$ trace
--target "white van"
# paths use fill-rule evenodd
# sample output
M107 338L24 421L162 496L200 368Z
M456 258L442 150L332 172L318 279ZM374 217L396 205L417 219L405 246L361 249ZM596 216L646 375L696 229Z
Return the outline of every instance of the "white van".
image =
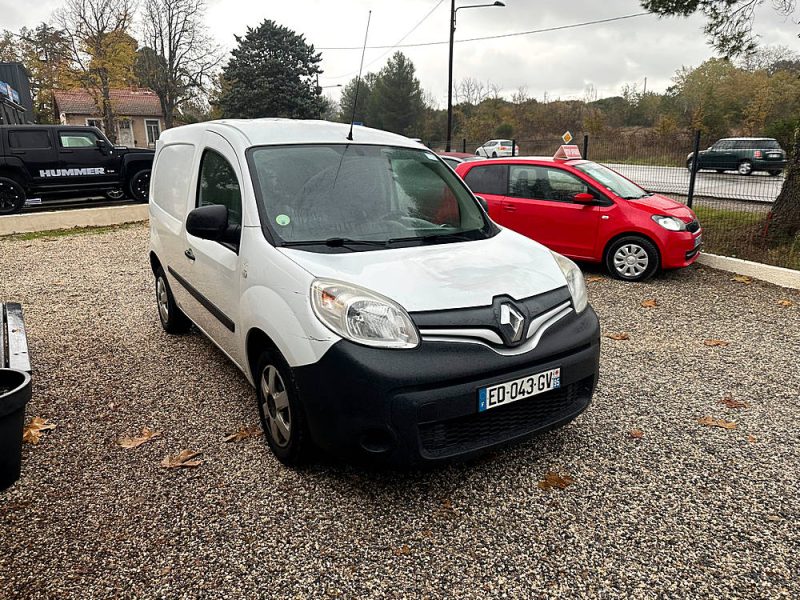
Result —
M182 333L195 324L238 366L255 388L264 432L273 453L286 464L297 464L315 447L351 457L374 457L393 463L426 463L470 454L569 422L588 406L598 379L599 327L579 269L571 261L522 236L493 224L465 184L429 149L404 137L358 126L350 137L349 126L325 122L264 119L219 121L179 127L162 133L157 145L150 192L151 264L155 276L158 313L167 333Z

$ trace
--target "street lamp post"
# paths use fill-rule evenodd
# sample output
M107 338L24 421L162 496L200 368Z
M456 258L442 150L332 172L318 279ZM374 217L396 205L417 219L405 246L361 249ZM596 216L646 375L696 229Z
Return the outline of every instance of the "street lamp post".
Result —
M452 124L452 102L453 80L453 59L454 37L456 26L456 14L459 9L470 8L491 7L495 6L502 7L506 5L500 0L490 4L469 5L457 7L455 5L455 0L451 0L450 23L449 52L448 77L448 95L447 118L447 134L446 147L445 151L451 152Z

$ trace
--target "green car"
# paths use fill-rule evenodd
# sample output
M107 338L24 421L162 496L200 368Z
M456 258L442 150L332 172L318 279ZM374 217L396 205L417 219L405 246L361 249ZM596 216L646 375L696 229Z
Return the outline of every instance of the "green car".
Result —
M787 165L787 158L786 153L775 139L769 138L746 138L725 138L718 141L706 150L700 151L699 156L698 170L706 169L715 170L719 173L735 169L740 175L749 175L756 171L765 171L774 176L779 175ZM687 168L691 171L695 153L690 153L687 157Z

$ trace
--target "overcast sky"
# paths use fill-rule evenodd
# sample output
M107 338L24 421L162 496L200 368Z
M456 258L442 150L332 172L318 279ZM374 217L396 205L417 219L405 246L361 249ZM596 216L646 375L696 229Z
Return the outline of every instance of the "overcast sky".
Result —
M702 35L703 17L661 19L648 15L615 22L496 40L456 43L453 75L456 82L468 76L498 85L508 96L523 85L534 98L583 98L587 85L594 85L600 97L618 94L625 83L638 84L641 90L646 76L648 90L664 91L675 71L684 65L695 66L714 54ZM209 0L206 20L219 44L229 50L235 43L233 36L269 18L302 34L323 53L321 85L345 84L357 71L361 51L324 49L362 44L369 9L372 13L368 45L394 45L432 10L430 15L402 44L448 41L449 0ZM643 12L638 0L505 0L506 6L459 11L456 40L554 27ZM401 49L414 63L423 87L443 106L447 95L447 44ZM58 0L0 0L0 29L16 30L46 20L63 3ZM799 25L774 13L768 0L758 11L755 28L765 44L783 44L800 51ZM391 53L383 49L367 49L364 72L379 70ZM488 0L457 0L457 6L483 3ZM338 88L329 88L325 92L338 98Z

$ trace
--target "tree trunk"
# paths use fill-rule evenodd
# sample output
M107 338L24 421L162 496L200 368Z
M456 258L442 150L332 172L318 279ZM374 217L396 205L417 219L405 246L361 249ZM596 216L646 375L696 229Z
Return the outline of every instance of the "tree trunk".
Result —
M794 141L789 164L787 168L784 185L773 205L769 233L771 242L779 244L791 241L800 231L800 126L795 131Z
M115 145L117 141L117 134L114 119L114 113L110 97L110 87L107 81L108 77L101 77L102 85L102 107L105 129L106 129L105 133L109 140Z

